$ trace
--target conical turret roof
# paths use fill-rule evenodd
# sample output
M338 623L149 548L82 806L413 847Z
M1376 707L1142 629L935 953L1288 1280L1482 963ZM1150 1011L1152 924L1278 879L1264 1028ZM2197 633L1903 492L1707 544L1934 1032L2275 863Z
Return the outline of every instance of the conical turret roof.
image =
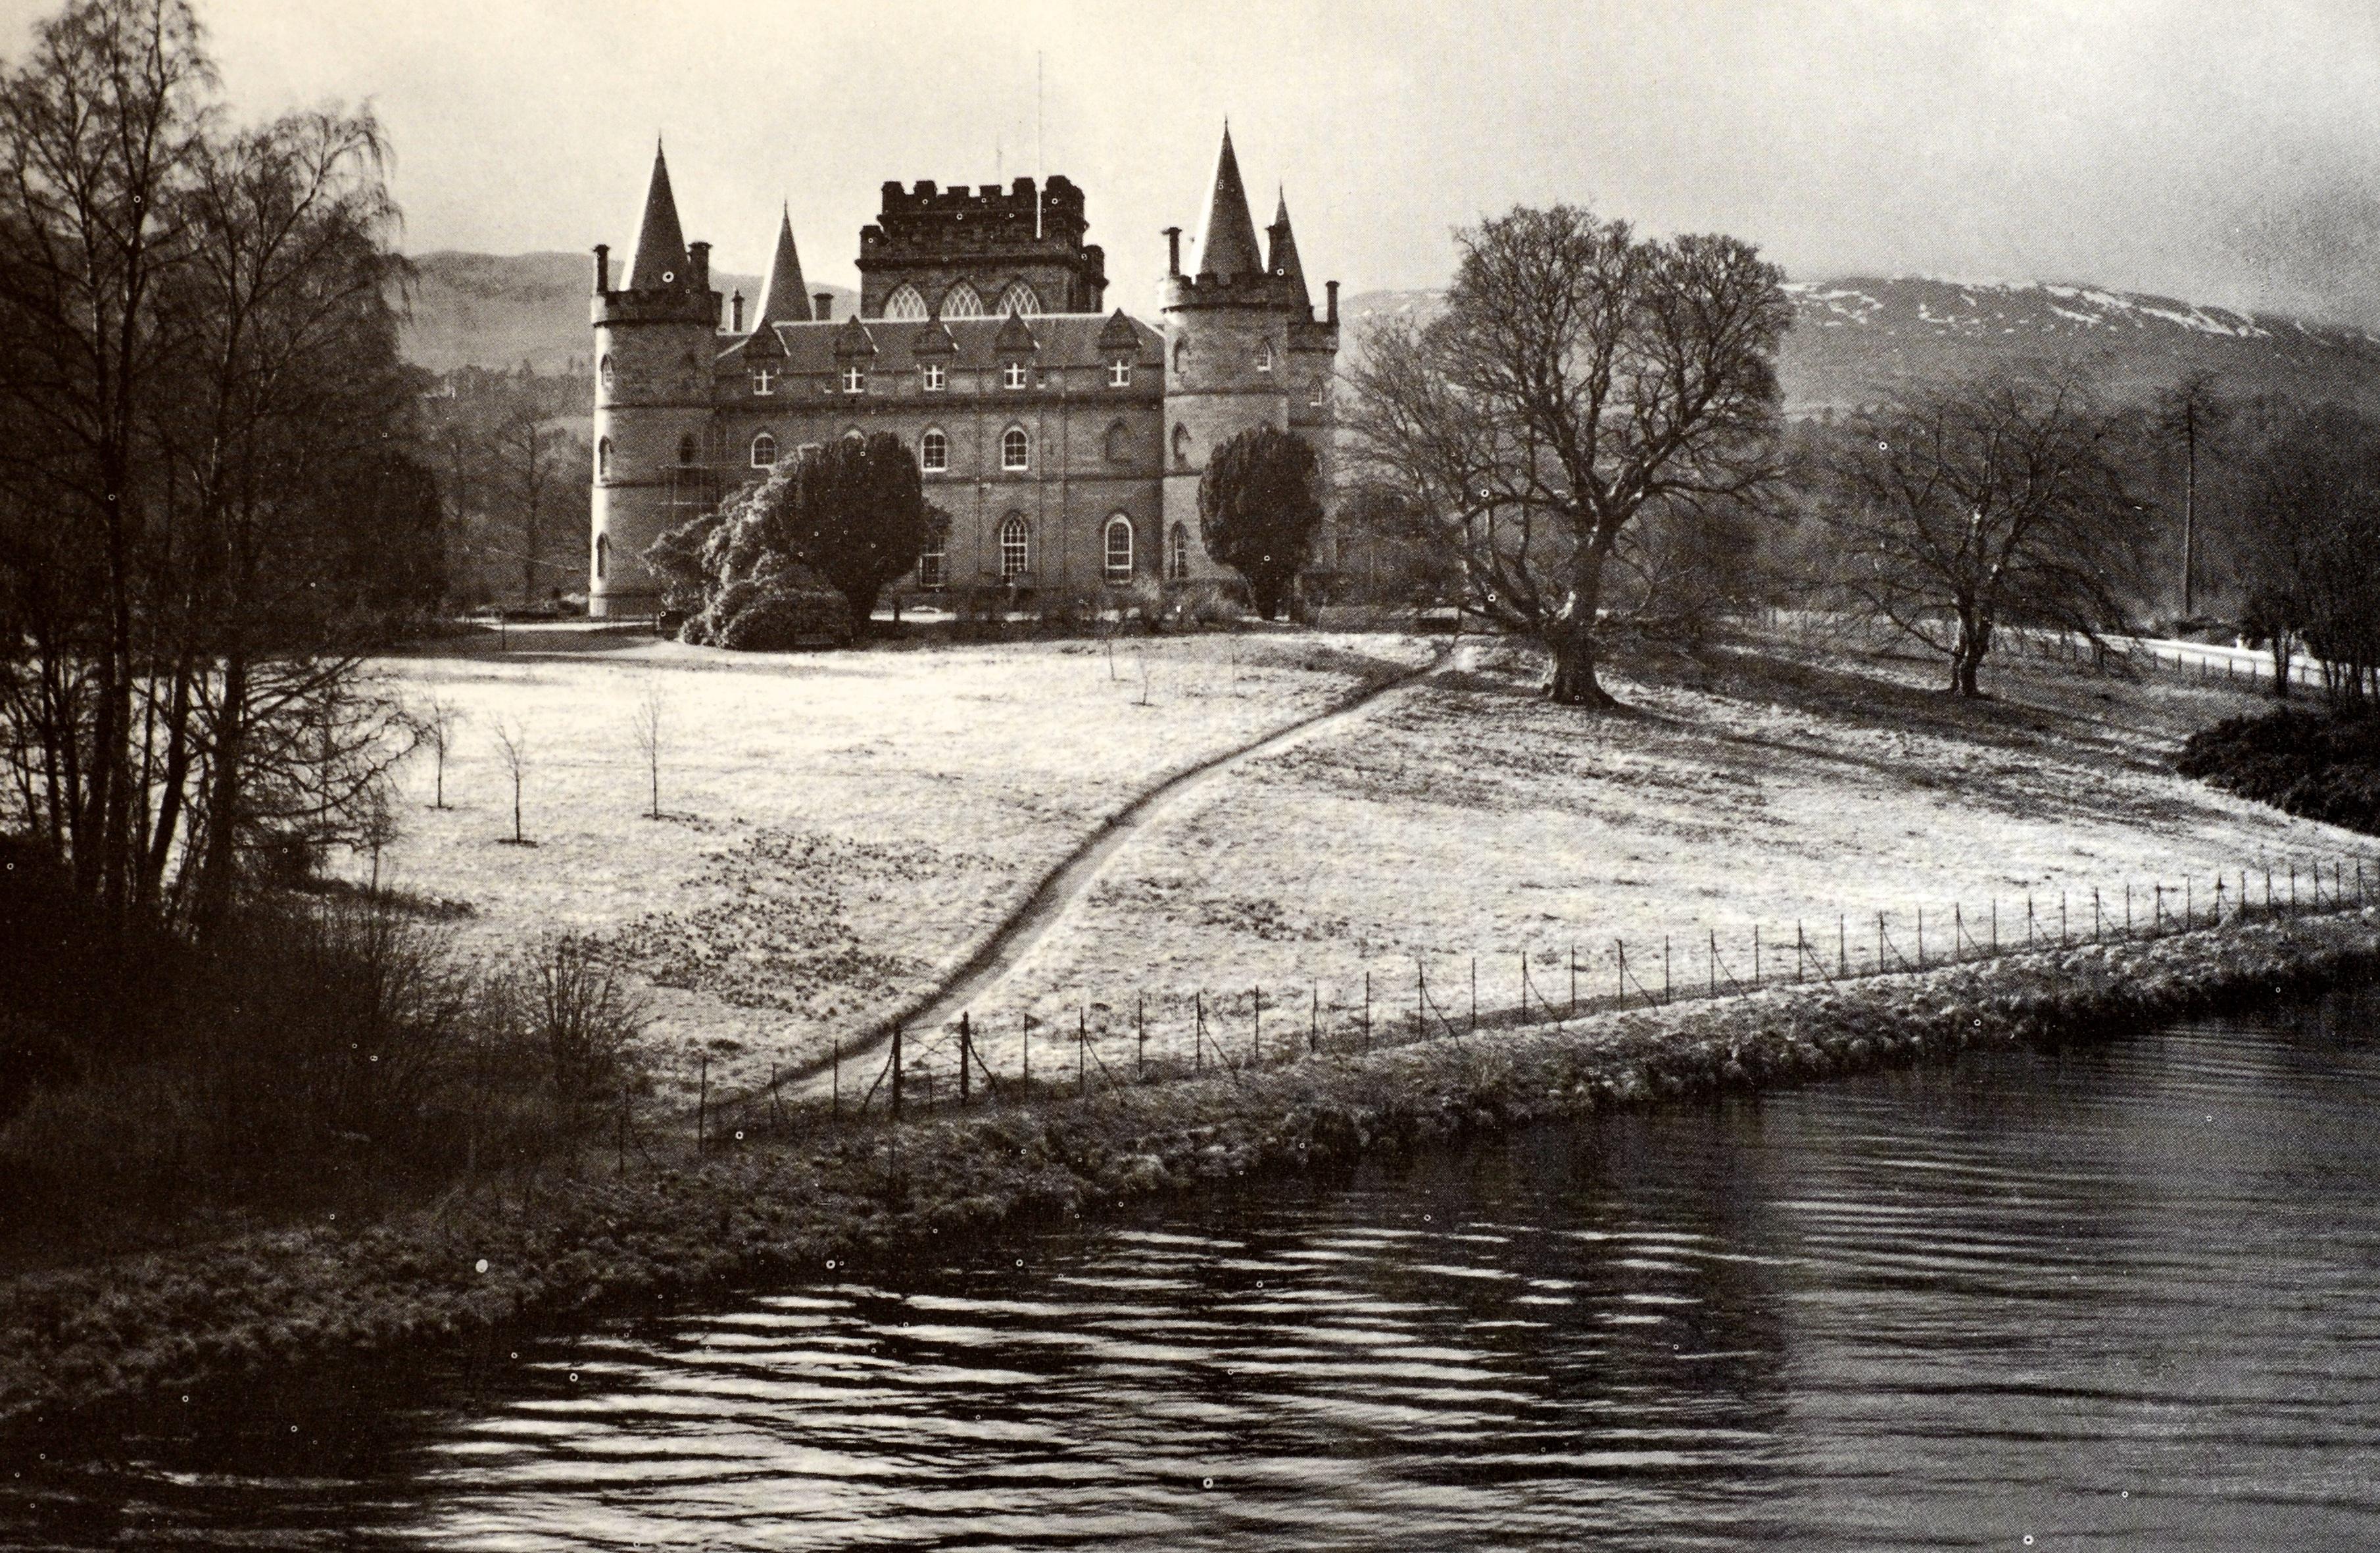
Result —
M1225 126L1210 203L1201 238L1197 274L1226 278L1261 273L1263 265L1257 248L1251 213L1227 124Z
M632 290L659 290L683 286L688 279L687 253L664 158L659 141L640 229L629 273L628 287Z
M1292 289L1291 293L1300 308L1311 314L1311 297L1302 268L1283 192L1280 193L1275 220L1268 231L1269 241L1268 269L1276 279L1284 281Z
M756 329L777 323L812 321L813 313L791 228L789 208L783 214L765 291L756 319Z

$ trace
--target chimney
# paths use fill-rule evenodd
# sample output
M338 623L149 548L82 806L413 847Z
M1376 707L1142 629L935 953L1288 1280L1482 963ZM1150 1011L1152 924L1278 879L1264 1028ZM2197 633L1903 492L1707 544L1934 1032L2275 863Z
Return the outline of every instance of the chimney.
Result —
M609 245L599 244L594 246L594 289L597 296L605 295L609 290Z
M1169 278L1181 276L1180 243L1182 229L1179 225L1163 228L1163 235L1168 238L1169 251Z
M698 241L688 244L689 270L689 289L697 294L710 290L709 264L710 243Z
M1335 327L1339 324L1339 298L1340 282L1333 280L1326 283L1327 297L1327 322L1329 325Z
M819 322L830 321L832 297L832 293L824 292L813 293L814 317Z
M745 297L739 288L734 294L731 300L732 319L731 332L739 333L744 332L744 319Z

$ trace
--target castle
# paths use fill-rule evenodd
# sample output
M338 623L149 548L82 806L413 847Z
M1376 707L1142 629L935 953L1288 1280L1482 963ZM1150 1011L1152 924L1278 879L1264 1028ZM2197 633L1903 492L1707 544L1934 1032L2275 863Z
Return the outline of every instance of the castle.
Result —
M1304 434L1329 471L1338 282L1318 319L1282 198L1262 254L1227 126L1194 273L1184 273L1180 227L1172 227L1159 325L1103 309L1104 250L1087 242L1083 192L1062 176L969 189L884 183L879 219L860 233L858 312L836 322L828 294L808 293L787 213L756 307L711 289L709 244L684 240L665 163L659 150L625 287L613 291L608 247L596 247L592 319L597 346L589 609L598 617L655 610L660 588L641 558L651 541L776 463L834 437L893 431L915 452L929 500L952 517L947 543L926 553L900 594L990 586L1029 596L1219 577L1198 538L1197 484L1208 456L1237 432L1262 422Z

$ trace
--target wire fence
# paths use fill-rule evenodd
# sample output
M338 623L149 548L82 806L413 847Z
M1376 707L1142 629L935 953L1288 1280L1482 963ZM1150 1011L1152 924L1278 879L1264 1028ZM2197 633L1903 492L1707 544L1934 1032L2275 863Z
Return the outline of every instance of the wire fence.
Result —
M889 1042L856 1054L835 1049L821 1096L787 1097L774 1082L736 1097L711 1097L705 1074L696 1118L698 1149L835 1125L863 1126L959 1109L1073 1097L1208 1075L1234 1078L1325 1054L1348 1054L1692 1001L1738 998L1773 988L1852 982L2091 945L2141 942L2224 925L2360 910L2380 896L2380 855L2346 854L2148 881L2038 891L1936 909L1840 911L1822 919L1751 925L1729 936L1706 926L1688 933L1586 940L1487 953L1415 953L1391 972L1377 965L1342 983L1193 989L1185 1000L1080 998L1067 1019L1017 1008L968 1012L944 1030L894 1029Z

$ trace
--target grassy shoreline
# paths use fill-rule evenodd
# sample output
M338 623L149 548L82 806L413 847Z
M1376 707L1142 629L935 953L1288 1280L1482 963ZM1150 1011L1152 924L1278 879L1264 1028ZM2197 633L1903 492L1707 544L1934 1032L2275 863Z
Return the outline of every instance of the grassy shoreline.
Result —
M2380 972L2380 907L2318 916L2242 921L2154 940L2077 946L1837 986L1813 985L1300 1061L1276 1068L817 1134L674 1167L661 1163L616 1176L608 1164L477 1192L360 1228L324 1223L0 1282L0 1425L29 1426L106 1401L235 1386L253 1373L454 1344L510 1323L560 1321L628 1300L829 1274L829 1263L990 1231L1026 1214L1075 1213L1220 1180L1308 1168L1624 1106L1814 1080L1876 1065L1943 1058L1973 1046L2071 1040L2262 998L2299 994Z

